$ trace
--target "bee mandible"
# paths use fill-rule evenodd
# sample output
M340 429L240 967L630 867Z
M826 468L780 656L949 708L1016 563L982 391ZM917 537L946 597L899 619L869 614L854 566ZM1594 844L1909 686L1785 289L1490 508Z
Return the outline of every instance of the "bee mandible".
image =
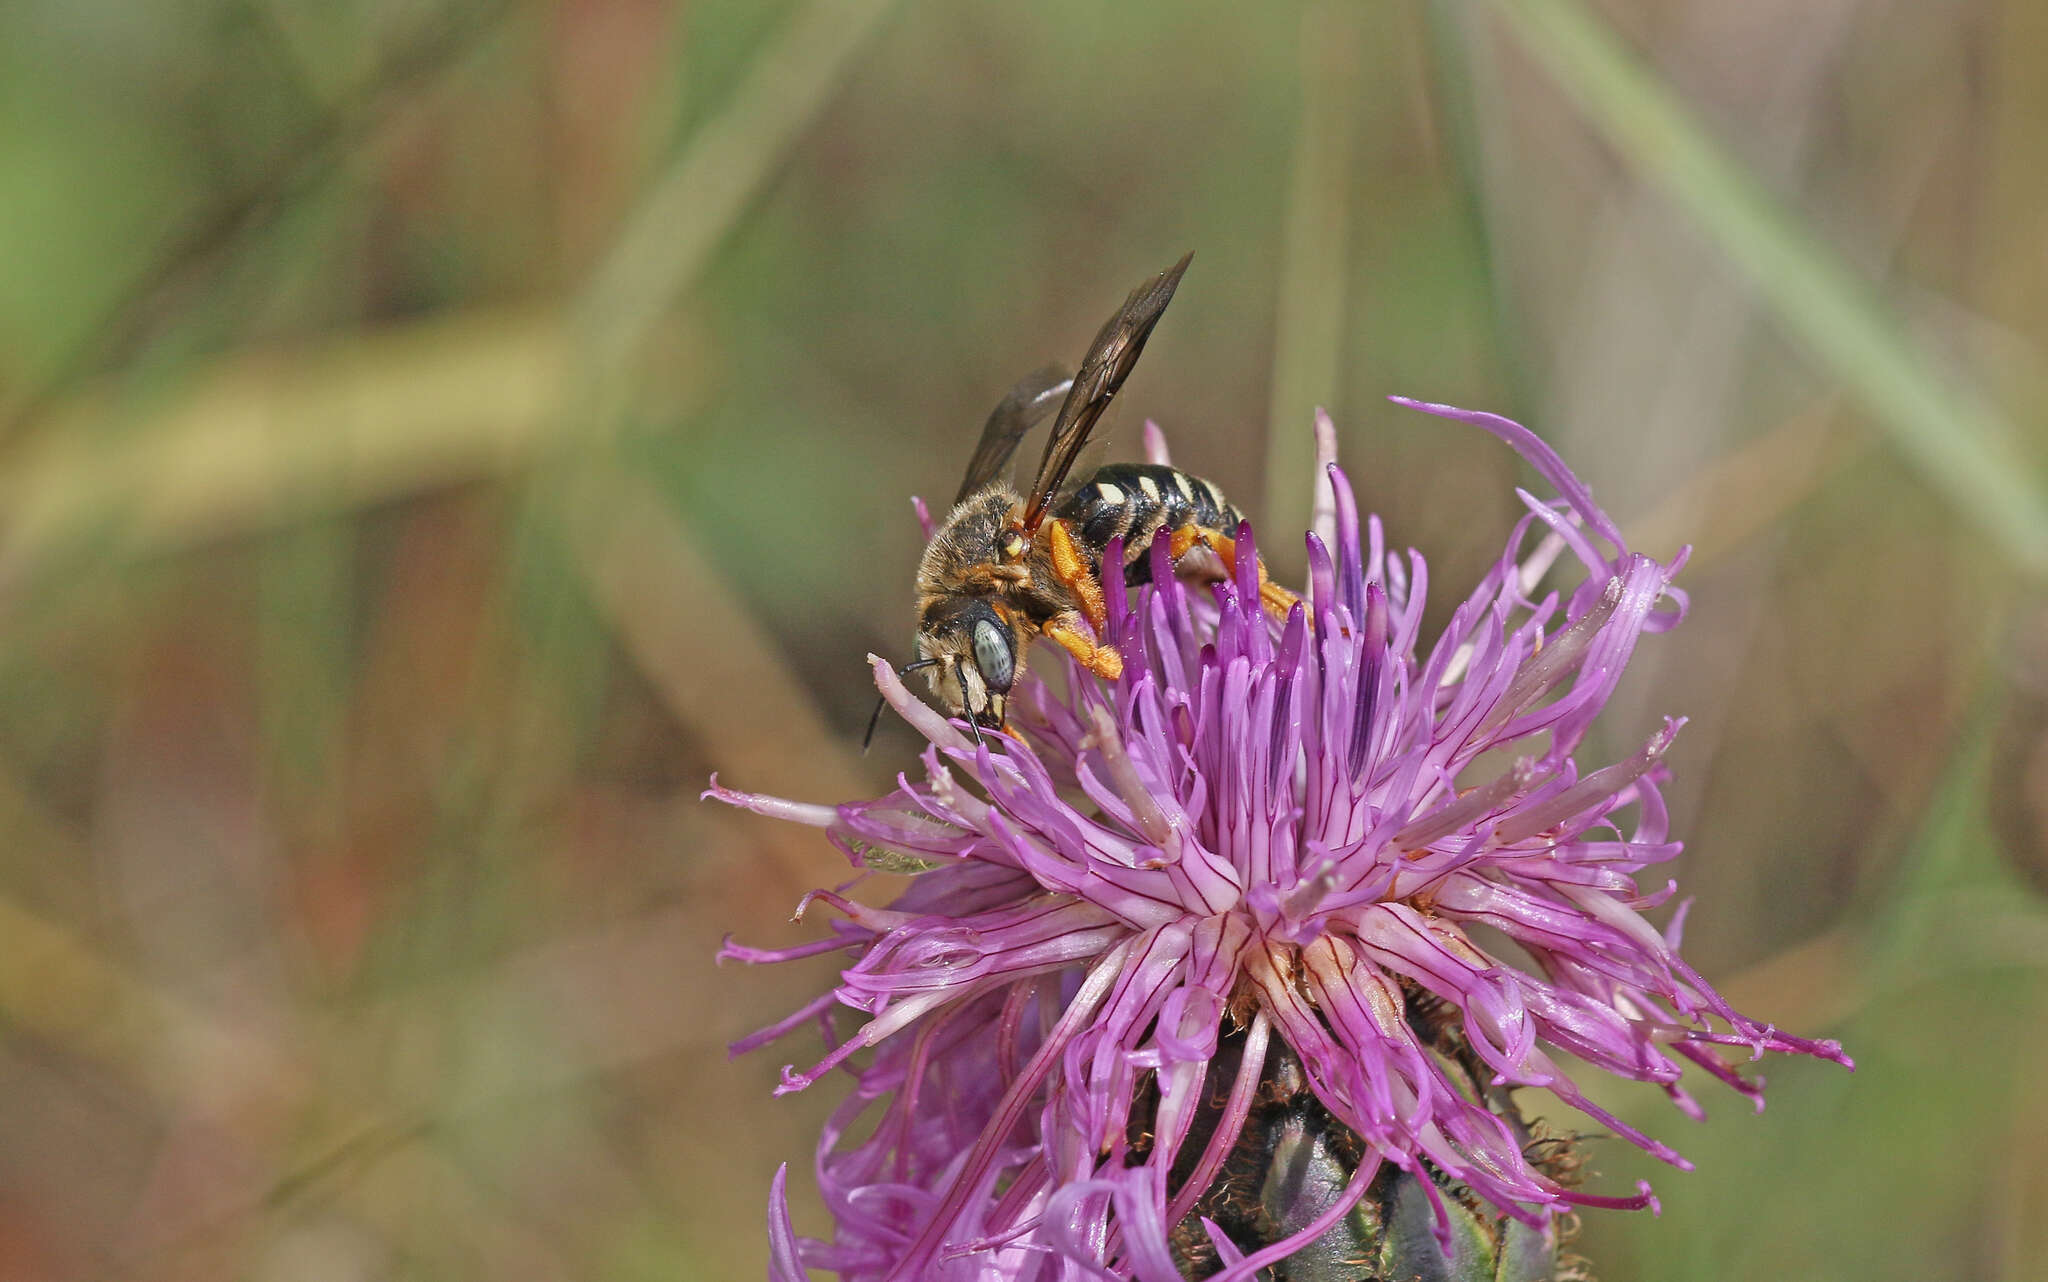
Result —
M1210 550L1228 574L1233 572L1239 514L1214 484L1163 464L1108 464L1069 490L1061 488L1091 432L1132 369L1192 259L1191 253L1165 272L1138 286L1099 331L1073 377L1050 367L1023 378L988 418L953 507L926 547L917 575L917 659L902 671L923 669L944 708L977 728L1004 729L1009 693L1024 670L1028 645L1041 637L1058 644L1098 676L1113 681L1122 674L1121 655L1101 642L1106 622L1101 563L1111 541L1123 539L1123 580L1132 586L1150 580L1150 544L1163 533L1176 566L1197 544ZM1023 437L1057 400L1059 408L1035 481L1022 495L1001 475ZM1268 580L1260 566L1261 601L1282 619L1298 598Z

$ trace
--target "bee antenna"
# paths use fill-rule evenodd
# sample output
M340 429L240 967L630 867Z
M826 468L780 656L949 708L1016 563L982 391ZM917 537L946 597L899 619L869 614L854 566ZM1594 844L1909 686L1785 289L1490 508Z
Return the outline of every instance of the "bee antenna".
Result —
M862 751L864 756L869 749L878 726L880 717L887 700L883 697L878 696L874 710L868 722L862 742ZM938 659L926 658L895 668L898 677L918 670L937 665Z
M986 744L983 738L981 728L972 710L963 705L961 716L969 726L978 748L985 749ZM957 669L958 661L957 657L952 660Z
M864 756L871 746L873 737L878 727L881 714L886 703L885 698L878 695L874 709L868 721L862 742L862 752Z

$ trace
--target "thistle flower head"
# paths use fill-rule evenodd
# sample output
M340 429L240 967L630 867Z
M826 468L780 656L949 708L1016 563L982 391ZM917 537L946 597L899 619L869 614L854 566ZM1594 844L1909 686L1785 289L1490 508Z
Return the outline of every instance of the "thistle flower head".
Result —
M1560 1066L1560 1054L1621 1077L1656 1083L1689 1115L1700 1111L1679 1081L1686 1061L1762 1103L1718 1048L1807 1053L1849 1064L1836 1043L1794 1038L1739 1014L1677 954L1683 904L1660 930L1644 918L1674 887L1639 888L1638 871L1676 856L1659 790L1678 720L1667 720L1621 760L1583 768L1574 756L1642 636L1674 627L1686 609L1670 563L1628 551L1620 532L1547 444L1496 416L1403 402L1483 429L1514 447L1558 497L1530 495L1498 558L1432 638L1423 635L1428 571L1420 555L1389 553L1377 518L1361 521L1327 426L1305 601L1281 624L1262 612L1251 528L1240 527L1235 577L1211 586L1177 580L1160 539L1146 587L1110 586L1107 637L1123 656L1123 677L1104 684L1067 659L1062 687L1026 678L1010 701L1015 736L974 737L909 694L886 662L871 661L885 699L927 739L922 774L875 801L813 807L713 787L708 796L821 827L858 865L920 870L887 909L821 890L806 900L836 910L829 937L785 952L727 946L724 956L766 962L841 950L852 959L833 991L734 1048L746 1051L815 1021L829 1048L811 1067L785 1070L782 1091L802 1090L837 1068L854 1083L819 1144L815 1175L836 1226L830 1242L796 1240L776 1185L772 1277L792 1282L813 1266L853 1279L1107 1278L1178 1282L1197 1255L1224 1280L1246 1278L1333 1232L1384 1172L1417 1176L1441 1247L1453 1245L1447 1186L1543 1233L1572 1206L1653 1207L1648 1185L1618 1196L1581 1191L1498 1103L1513 1089L1541 1093L1675 1166L1679 1154L1589 1101ZM1265 1244L1234 1241L1207 1196L1245 1135L1262 1079L1284 1064L1362 1148L1347 1177ZM842 1039L833 1009L857 1011L862 1022ZM1584 569L1547 589L1556 561Z

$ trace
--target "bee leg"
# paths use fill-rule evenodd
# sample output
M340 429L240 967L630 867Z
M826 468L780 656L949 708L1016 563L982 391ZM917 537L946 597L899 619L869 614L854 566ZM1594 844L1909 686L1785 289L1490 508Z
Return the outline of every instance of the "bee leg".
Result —
M1285 621L1301 598L1298 594L1273 582L1269 577L1261 561L1259 572L1261 601L1268 613L1277 620Z
M1049 548L1056 578L1074 595L1091 627L1100 635L1106 627L1107 615L1102 586L1073 537L1065 520L1055 519L1049 523Z
M1176 562L1198 543L1213 550L1229 573L1234 574L1236 566L1235 539L1228 535L1191 524L1173 531L1169 545L1170 555ZM1259 588L1262 606L1275 618L1284 621L1300 598L1297 594L1272 582L1261 559L1258 566Z
M1058 644L1102 679L1114 681L1122 676L1123 666L1122 657L1116 650L1099 644L1076 626L1078 619L1075 615L1062 615L1044 626L1043 635Z

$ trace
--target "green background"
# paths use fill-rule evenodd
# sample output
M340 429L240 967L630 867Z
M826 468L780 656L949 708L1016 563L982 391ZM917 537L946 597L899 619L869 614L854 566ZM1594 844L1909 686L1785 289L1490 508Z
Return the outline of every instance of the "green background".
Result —
M914 739L891 723L863 759L867 652L908 655L913 493L948 497L982 415L1020 373L1078 352L1130 286L1193 248L1195 264L1106 429L1100 458L1132 457L1144 417L1271 530L1301 528L1314 406L1332 410L1359 493L1453 596L1496 554L1528 475L1488 437L1386 405L1395 393L1511 413L1555 442L1644 551L1694 546L1689 624L1644 645L1590 750L1621 756L1672 712L1693 718L1672 754L1690 958L1748 1013L1848 1044L1859 1070L1773 1061L1767 1113L1703 1081L1710 1120L1694 1125L1647 1088L1588 1086L1698 1162L1695 1174L1652 1171L1618 1140L1593 1146L1596 1192L1655 1177L1663 1215L1588 1214L1578 1246L1605 1280L2047 1278L2048 746L2048 366L2048 9L2032 0L1403 0L1382 4L398 2L33 0L0 9L0 1277L711 1279L761 1276L767 1179L787 1159L800 1229L821 1230L807 1152L835 1086L774 1101L780 1047L728 1064L722 1045L820 990L831 964L713 969L720 935L787 943L797 895L846 871L814 834L697 802L705 777L816 801L871 794L911 762ZM1277 573L1298 573L1299 543L1267 534Z

